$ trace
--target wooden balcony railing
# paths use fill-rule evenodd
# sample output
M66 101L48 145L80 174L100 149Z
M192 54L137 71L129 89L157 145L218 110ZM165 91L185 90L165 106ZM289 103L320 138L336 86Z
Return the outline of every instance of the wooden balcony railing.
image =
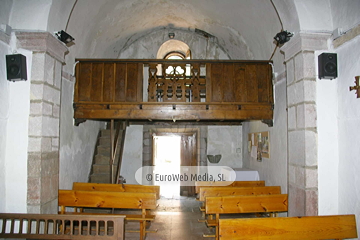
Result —
M203 120L240 121L252 119L271 121L273 116L273 100L272 67L269 61L204 60L151 60L129 59L125 60L109 59L77 59L76 72L76 81L74 99L74 117L78 122L89 119L164 120L194 120L199 121Z
M124 222L125 216L119 215L99 215L59 214L32 214L10 213L0 213L0 238L23 239L61 239L86 240L90 239L119 240L124 239Z

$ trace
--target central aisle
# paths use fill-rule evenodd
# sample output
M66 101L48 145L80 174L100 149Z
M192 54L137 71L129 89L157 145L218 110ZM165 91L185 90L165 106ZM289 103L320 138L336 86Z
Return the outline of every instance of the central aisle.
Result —
M203 234L214 234L211 230L207 228L204 222L198 222L198 219L202 218L200 210L199 211L200 202L196 201L195 197L175 197L173 198L161 198L158 202L159 205L157 209L154 213L156 216L155 220L147 230L159 230L155 233L147 233L146 240L180 240L184 239L189 240L194 240L203 239ZM125 240L139 240L139 233L125 233ZM134 225L130 227L138 228L138 224ZM134 223L127 223L125 229L128 225ZM204 238L211 240L216 238Z

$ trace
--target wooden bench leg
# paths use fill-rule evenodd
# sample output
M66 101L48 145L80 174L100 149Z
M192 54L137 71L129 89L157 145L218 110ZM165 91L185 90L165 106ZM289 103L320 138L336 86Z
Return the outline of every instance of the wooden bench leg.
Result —
M216 216L216 220L215 233L216 237L215 235L215 240L219 240L219 224L220 214L217 213Z
M145 238L145 233L146 235L145 229L146 225L146 221L140 221L140 240L144 240Z

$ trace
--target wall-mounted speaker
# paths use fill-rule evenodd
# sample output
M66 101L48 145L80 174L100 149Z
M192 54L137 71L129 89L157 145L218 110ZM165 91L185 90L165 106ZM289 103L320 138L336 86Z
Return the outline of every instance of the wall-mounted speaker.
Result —
M337 78L338 74L337 67L337 54L335 53L323 53L318 56L318 69L319 79L333 79Z
M26 60L25 56L21 54L14 54L12 55L6 55L6 63L7 75L7 79L10 81L16 81L27 80Z

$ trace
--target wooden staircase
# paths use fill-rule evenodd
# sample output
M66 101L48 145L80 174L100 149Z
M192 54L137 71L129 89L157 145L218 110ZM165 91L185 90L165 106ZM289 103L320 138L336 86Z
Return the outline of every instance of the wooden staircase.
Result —
M99 134L96 147L95 154L91 171L89 178L89 182L94 183L111 183L111 164L110 166L111 158L111 129L102 129ZM113 176L117 175L116 174L117 168L117 159L119 159L119 156L122 151L117 151L117 153L115 156L115 162L113 170ZM117 144L118 149L122 149L122 145L123 141L121 141L122 135L120 132L120 139ZM120 130L121 132L125 130Z

